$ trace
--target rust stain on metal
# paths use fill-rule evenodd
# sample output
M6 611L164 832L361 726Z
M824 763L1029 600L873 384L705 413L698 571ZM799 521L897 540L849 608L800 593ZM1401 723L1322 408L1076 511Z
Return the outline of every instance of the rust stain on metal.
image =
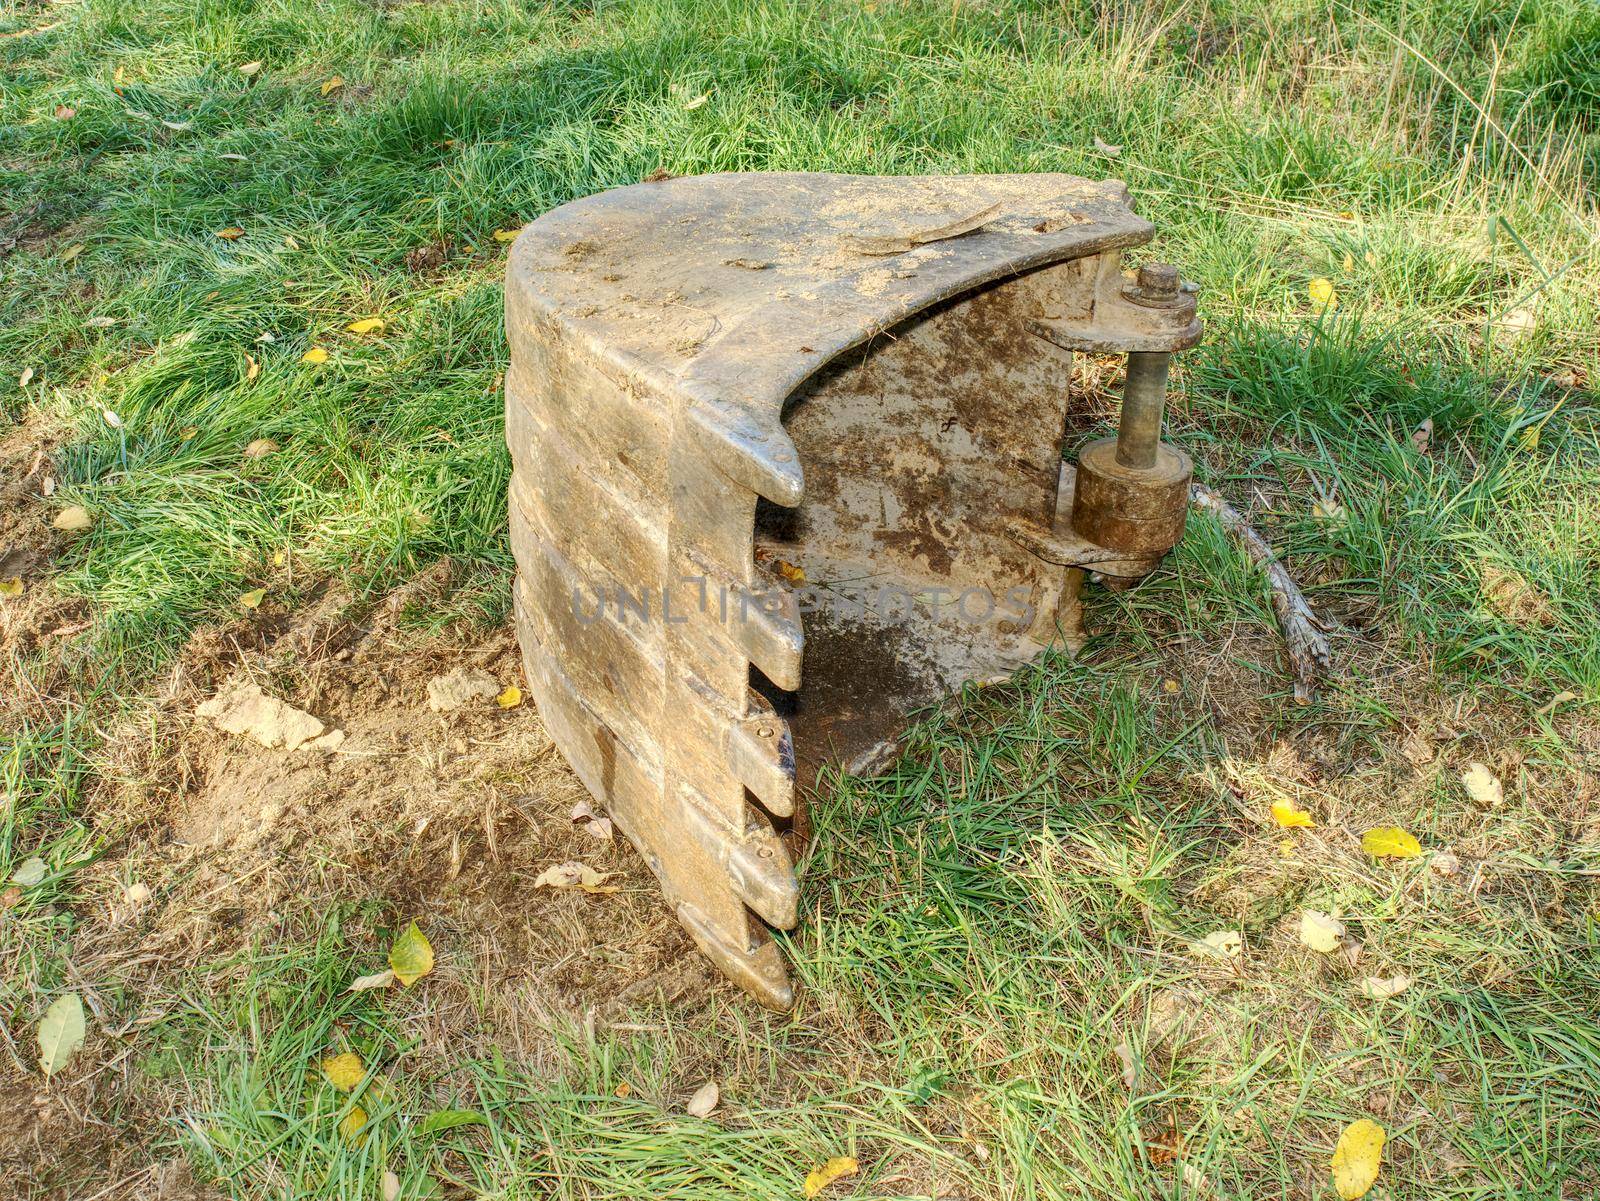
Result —
M1153 228L1130 210L1124 185L1058 175L886 178L809 174L736 174L665 180L603 193L553 210L524 230L511 255L505 296L512 363L506 379L516 617L530 690L558 746L659 877L665 898L706 955L759 1001L782 1010L793 992L769 928L795 924L798 898L791 847L806 827L804 796L825 762L869 771L889 756L907 716L970 680L1007 675L1057 640L1078 638L1077 597L1086 572L1125 582L1148 572L1181 536L1190 470L1187 457L1159 441L1167 356L1199 339L1194 302L1169 267L1124 274L1121 251L1148 241ZM1082 448L1076 470L1062 461L1072 351L1128 352L1133 360L1122 436Z

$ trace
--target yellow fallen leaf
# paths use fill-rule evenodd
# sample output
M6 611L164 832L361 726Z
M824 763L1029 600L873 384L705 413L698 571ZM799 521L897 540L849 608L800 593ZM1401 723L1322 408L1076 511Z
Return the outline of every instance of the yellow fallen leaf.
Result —
M1307 909L1302 912L1299 928L1299 937L1303 944L1320 953L1327 954L1336 951L1345 932L1345 927L1338 919L1319 911Z
M344 86L344 81L341 76L336 75L324 81L321 86L320 91L321 95L325 97Z
M0 580L0 596L13 597L21 596L24 591L24 583L20 577L14 576Z
M626 1081L622 1081L617 1085L613 1091L613 1095L619 1098L626 1098L630 1096L632 1092L632 1088L630 1083Z
M1376 1180L1380 1168L1382 1151L1386 1136L1384 1129L1370 1119L1360 1119L1347 1126L1338 1139L1330 1164L1333 1183L1343 1201L1355 1201L1364 1196Z
M352 1052L345 1052L322 1061L321 1070L329 1082L340 1092L349 1093L359 1086L366 1075L366 1070L359 1056Z
M803 569L782 559L777 559L776 564L779 572L785 579L794 584L801 585L806 584L806 577Z
M692 111L701 107L709 101L709 94L702 94L691 99L684 104L685 111Z
M238 71L247 78L255 77L261 70L264 64L260 61L252 61L239 66Z
M1355 261L1353 255L1348 252L1342 257L1341 270L1347 274L1353 272L1355 265Z
M61 510L52 521L53 528L66 532L79 532L89 529L93 524L93 518L83 506L69 506Z
M369 318L355 321L347 325L347 330L351 333L359 335L381 332L385 327L385 321L380 318Z
M273 567L281 567L285 565L287 561L287 553L281 549L274 552L271 559Z
M1412 834L1400 827L1378 827L1368 830L1362 835L1361 844L1363 852L1374 857L1413 858L1422 855L1421 844Z
M522 695L520 688L515 685L509 686L496 697L496 702L501 709L510 709L516 707L521 703Z
M813 1199L836 1180L857 1174L859 1168L858 1161L852 1157L835 1157L809 1172L804 1183L804 1197Z
M265 594L265 588L257 588L241 594L238 601L239 605L246 610L253 610L258 609L264 598Z
M82 253L85 248L83 243L76 243L64 250L60 256L60 261L64 263L71 263Z
M419 979L432 971L434 964L434 956L432 946L413 920L409 926L396 940L389 953L389 963L396 977L404 987L409 988Z
M245 232L241 227L233 226L216 231L215 236L221 239L228 240L236 240L243 236Z
M368 1123L368 1116L361 1106L353 1106L350 1111L339 1123L338 1130L341 1137L350 1145L357 1148L364 1146L367 1140L366 1127Z
M312 347L301 357L301 362L309 364L322 364L327 362L329 358L329 353L326 349L319 347Z
M495 241L504 243L513 241L521 233L520 229L505 228L495 230L492 235Z
M1320 308L1330 309L1338 307L1338 298L1334 286L1328 279L1319 277L1310 281L1307 287L1308 294L1313 303Z
M1279 800L1273 802L1270 809L1272 819L1280 828L1315 828L1315 823L1308 812L1297 808L1288 801Z
M1181 691L1181 686L1178 680L1172 678L1168 678L1163 680L1161 685L1163 693L1170 695L1174 695Z

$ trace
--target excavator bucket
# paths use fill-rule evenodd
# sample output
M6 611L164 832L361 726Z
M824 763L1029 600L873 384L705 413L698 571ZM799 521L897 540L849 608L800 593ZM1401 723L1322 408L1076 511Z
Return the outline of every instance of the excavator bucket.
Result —
M556 744L657 875L666 899L707 957L763 1004L785 1010L794 996L770 928L796 924L798 891L792 856L807 835L804 796L826 762L865 772L888 758L906 718L968 681L1005 676L1077 630L1077 592L1087 573L1115 584L1146 575L1182 535L1191 463L1159 438L1169 356L1199 339L1193 291L1159 263L1125 274L1121 252L1149 240L1153 227L1130 210L1124 185L1059 175L887 178L788 173L718 175L641 183L565 204L528 225L512 247L505 294L511 358L506 384L516 621L530 690ZM1121 430L1062 461L1072 351L1128 354Z

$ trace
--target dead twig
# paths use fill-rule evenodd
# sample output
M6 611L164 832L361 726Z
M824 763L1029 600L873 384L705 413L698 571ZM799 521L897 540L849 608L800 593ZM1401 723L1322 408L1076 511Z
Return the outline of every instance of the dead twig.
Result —
M1212 514L1227 531L1239 540L1249 557L1265 571L1271 588L1271 600L1285 642L1294 682L1295 701L1300 704L1310 704L1321 675L1331 666L1331 650L1320 623L1309 603L1267 543L1238 511L1204 485L1193 484L1190 491L1191 503L1196 507Z

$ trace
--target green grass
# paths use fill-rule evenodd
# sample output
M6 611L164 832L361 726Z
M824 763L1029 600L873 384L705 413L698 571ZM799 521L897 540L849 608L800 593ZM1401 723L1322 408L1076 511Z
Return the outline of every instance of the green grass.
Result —
M1600 924L1593 706L1600 701L1600 450L1591 377L1600 349L1600 10L1583 0L1055 5L1040 3L322 3L19 0L0 10L0 43L0 407L6 420L59 427L53 505L84 504L96 524L64 547L49 588L82 599L96 624L74 647L15 655L0 678L0 878L40 854L51 876L0 915L0 1083L29 1069L33 1022L59 991L93 988L134 1067L97 1111L233 1197L377 1197L387 1168L411 1196L795 1197L808 1168L835 1154L859 1157L858 1196L1328 1197L1327 1154L1346 1121L1376 1114L1391 1134L1382 1186L1395 1198L1577 1197L1600 1189ZM1053 657L1004 688L968 691L881 780L834 780L819 800L805 924L787 941L804 993L792 1019L756 1013L730 994L636 1007L622 1029L565 1012L505 1035L506 996L478 983L464 928L436 929L443 979L402 994L342 994L349 977L377 962L406 901L348 894L310 899L228 955L80 979L75 963L99 946L103 876L155 816L110 809L106 734L156 692L187 637L258 585L293 607L330 576L380 596L446 554L458 565L453 593L413 625L492 629L507 614L499 229L656 170L1057 171L1125 178L1160 231L1155 250L1202 284L1207 342L1181 361L1172 425L1207 481L1252 513L1338 628L1339 678L1309 710L1290 704L1261 580L1213 524L1197 518L1168 571L1091 607L1099 637L1083 664ZM318 1059L351 1047L383 1075L357 1099L374 1121L361 1147L335 1132L346 1099L315 1078ZM1463 858L1461 876L1365 859L1354 835L1394 821ZM1285 933L1304 906L1339 912L1366 947L1359 967L1314 956ZM1484 602L1484 566L1518 571L1549 605L1545 623L1512 622ZM1309 796L1320 822L1287 853L1262 820L1265 781ZM1469 759L1493 761L1508 781L1504 809L1478 810L1455 778ZM1238 969L1191 955L1191 940L1239 928L1249 951ZM449 1105L482 1109L491 1124L421 1136L422 1116ZM727 1098L711 1122L686 1117L680 1101L713 1071ZM1418 983L1381 1006L1358 995L1360 976L1403 971ZM85 1196L118 1183L92 1156L56 1183ZM1405 761L1405 739L1426 728L1439 753L1429 765ZM1318 311L1306 289L1319 276L1335 284L1338 310ZM1173 1126L1184 1144L1177 1164L1153 1152ZM343 332L373 314L389 323L378 338ZM1119 1042L1139 1065L1138 1088L1123 1084Z

